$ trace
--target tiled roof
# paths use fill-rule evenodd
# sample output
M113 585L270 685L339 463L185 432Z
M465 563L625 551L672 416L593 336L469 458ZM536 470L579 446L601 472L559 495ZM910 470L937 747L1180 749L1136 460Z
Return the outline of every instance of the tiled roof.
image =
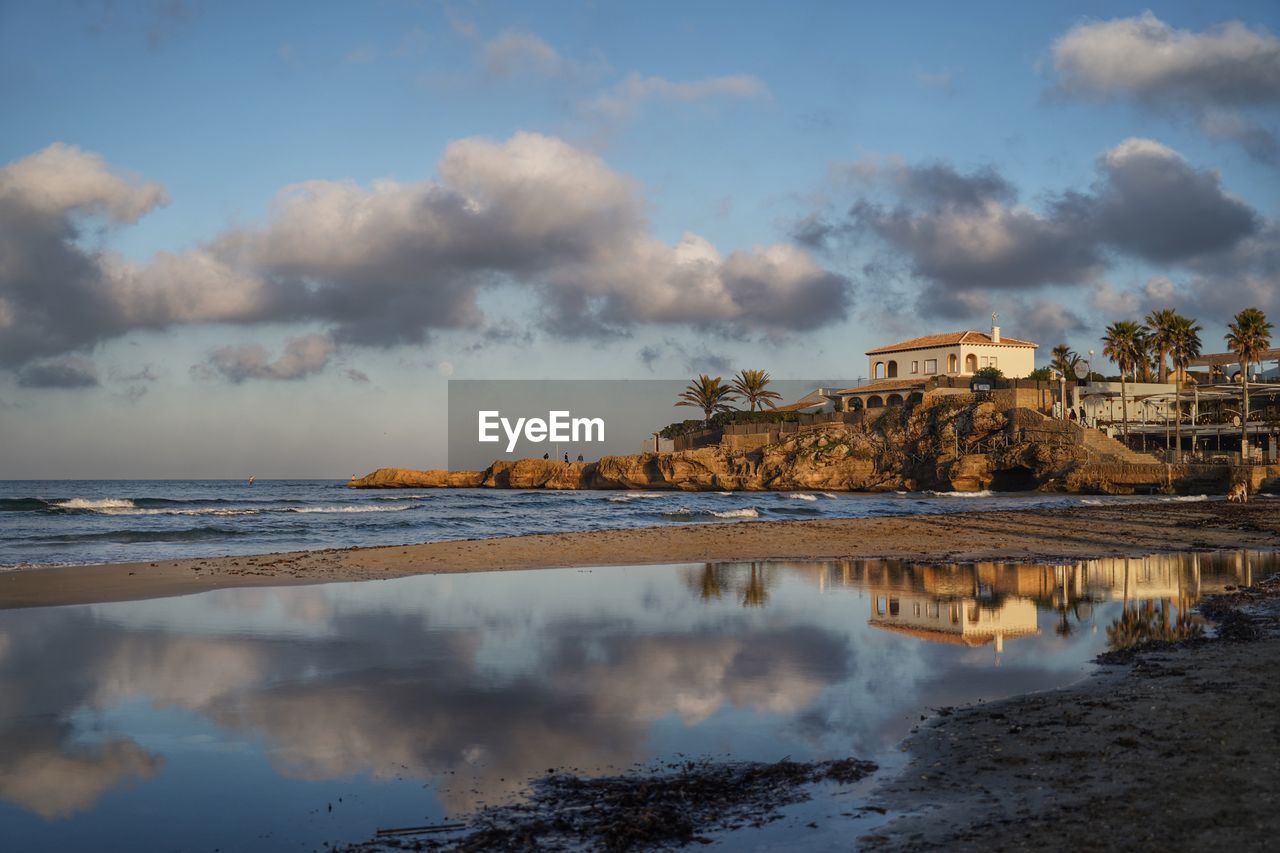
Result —
M965 635L942 630L909 627L880 621L873 619L868 623L877 628L933 642L938 642L976 647L991 643L995 638L996 634L976 635ZM1016 629L1001 632L1006 639L1014 639L1037 634L1039 630L1029 629Z
M818 408L825 405L827 401L823 400L808 402L801 401L787 405L777 406L769 410L777 412L798 412L813 408Z
M880 380L862 385L840 390L835 393L840 395L871 392L880 393L923 388L928 380L925 378L907 379L898 379Z
M876 348L866 352L865 355L870 355L907 350L965 344L981 344L999 346L1024 347L1039 347L1033 342L1002 336L998 344L994 343L989 333L970 330L950 333L924 336L893 344Z

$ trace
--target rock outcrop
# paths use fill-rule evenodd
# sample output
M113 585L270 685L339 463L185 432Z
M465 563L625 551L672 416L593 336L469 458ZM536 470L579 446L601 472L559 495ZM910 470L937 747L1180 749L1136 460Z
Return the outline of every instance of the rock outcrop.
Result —
M435 470L419 470L392 468L380 468L358 479L352 479L348 485L354 488L471 488L483 486L485 472Z
M483 471L463 472L380 469L349 484L358 488L482 487L504 489L602 489L783 491L788 490L868 491L908 489L978 491L990 488L1029 489L1057 482L1084 459L1085 450L1054 438L1054 430L1041 415L1023 410L1001 411L990 402L976 403L945 397L901 409L888 409L864 422L815 426L754 450L730 450L720 446L680 452L609 456L588 464L539 459L498 461ZM1039 441L1023 438L1028 428L1046 433Z

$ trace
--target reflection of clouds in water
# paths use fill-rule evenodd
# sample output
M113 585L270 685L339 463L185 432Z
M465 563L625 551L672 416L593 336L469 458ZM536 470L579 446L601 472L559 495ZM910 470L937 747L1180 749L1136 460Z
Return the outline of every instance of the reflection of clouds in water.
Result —
M91 677L94 687L88 701L95 707L106 708L145 696L156 706L175 706L198 709L219 696L260 683L270 663L256 643L245 639L218 640L148 634L113 636L96 663Z
M62 818L91 807L104 793L125 783L147 779L156 775L163 763L163 758L148 753L128 738L113 738L99 745L69 745L71 725L35 719L0 729L0 799L14 802L47 819Z
M739 631L727 636L706 631L643 637L614 636L602 640L603 654L599 659L588 659L580 646L562 646L557 663L552 665L548 677L567 690L573 683L588 685L600 711L611 714L627 713L650 722L675 711L687 725L697 725L728 704L761 712L787 715L810 703L823 689L847 676L850 665L849 649L843 637L819 629L802 626Z
M322 588L302 586L285 588L249 587L223 590L210 600L209 605L219 609L246 614L270 614L277 612L284 617L282 627L294 622L304 625L325 626L333 614L333 607L327 594Z
M409 778L436 781L438 797L455 813L514 794L526 779L556 765L588 769L626 765L684 742L745 744L762 732L781 750L802 741L828 753L871 755L897 741L912 721L903 711L1054 686L1092 654L1086 630L1068 639L1052 633L1053 613L1041 613L1041 635L1008 641L998 670L992 646L975 649L929 643L869 627L874 595L881 590L970 598L984 584L1000 595L1053 592L1053 570L1008 571L1000 567L879 570L858 562L768 567L760 574L769 593L766 607L744 610L735 586L719 599L702 594L716 579L669 567L515 573L449 578L422 577L368 584L233 590L177 599L0 614L0 796L50 817L86 809L112 786L157 775L160 761L123 737L86 747L69 721L81 709L107 709L137 701L192 711L235 731L261 735L271 763L292 779ZM1195 564L1202 587L1241 577L1239 566L1206 558ZM1163 561L1130 578L1131 587L1166 582ZM1090 589L1112 579L1111 563L1089 564ZM30 722L37 715L50 722L37 732ZM128 712L112 725L138 725Z
M16 735L22 718L38 712L66 720L80 708L105 709L139 700L201 713L224 726L265 736L270 761L284 775L311 780L368 776L433 779L453 770L468 783L438 792L443 802L456 811L517 792L524 781L551 766L621 766L646 757L653 721L674 715L695 726L727 706L784 715L804 706L849 672L849 647L843 634L808 626L789 627L757 622L643 633L608 621L586 624L571 619L543 629L534 665L515 676L497 674L476 660L487 629L429 630L420 614L344 608L330 612L324 635L294 635L288 640L240 635L187 635L150 629L127 629L85 607L6 619L14 650L0 671L0 742ZM0 767L0 795L30 807L42 788L34 779L85 768L81 787L67 788L80 809L118 781L154 775L159 765L131 741L119 740L90 753L75 745L71 723L63 723L40 742L47 776L18 781L16 758ZM262 607L272 596L221 596L241 608ZM61 809L57 797L41 808Z
M322 586L294 586L290 587L232 588L188 596L93 605L86 607L100 620L128 628L168 630L189 634L223 635L229 633L245 633L257 635L320 636L330 632L330 623L334 610L331 593Z
M284 774L311 780L348 777L363 773L382 778L404 775L427 779L451 772L461 774L467 784L437 791L443 803L456 813L515 794L526 780L553 766L592 768L624 765L643 757L652 722L676 712L691 726L703 721L728 704L781 715L802 707L846 673L848 653L843 638L809 627L749 632L730 638L701 633L605 638L601 649L590 653L580 641L561 641L545 664L544 676L491 685L462 663L435 669L428 680L403 672L373 671L251 693L218 704L213 714L222 724L266 734L273 764Z

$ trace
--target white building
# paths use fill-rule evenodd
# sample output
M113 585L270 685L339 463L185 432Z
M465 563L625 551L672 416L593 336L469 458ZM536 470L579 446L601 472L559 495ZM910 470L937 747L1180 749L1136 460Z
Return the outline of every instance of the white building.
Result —
M1000 328L993 323L990 332L966 331L924 336L876 348L867 352L869 376L872 380L929 378L936 375L970 376L985 367L997 367L1007 378L1024 378L1034 370L1035 352L1039 344L1024 340L1002 337Z
M1002 337L994 315L990 333L971 330L924 336L868 350L868 384L841 390L829 395L832 400L838 399L845 408L876 408L900 406L920 398L928 381L940 376L966 379L985 367L998 368L1006 378L1024 378L1034 370L1036 343L1019 339Z

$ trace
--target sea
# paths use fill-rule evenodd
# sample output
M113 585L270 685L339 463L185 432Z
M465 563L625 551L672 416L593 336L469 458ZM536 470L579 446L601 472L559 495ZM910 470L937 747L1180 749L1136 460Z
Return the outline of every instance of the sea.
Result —
M1033 493L967 493L899 492L894 493L778 492L567 491L460 489L356 490L332 480L169 480L0 480L0 571L36 566L89 564L431 542L445 540L702 523L868 517L1151 501L1151 497L1102 497ZM1205 496L1185 496L1166 500L1204 500Z

